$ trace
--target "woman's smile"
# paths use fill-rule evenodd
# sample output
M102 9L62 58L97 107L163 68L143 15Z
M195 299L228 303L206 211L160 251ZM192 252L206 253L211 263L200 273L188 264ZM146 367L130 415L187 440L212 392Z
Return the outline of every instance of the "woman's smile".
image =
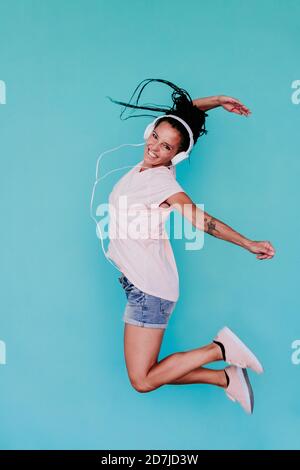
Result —
M158 159L156 158L160 158L158 156L149 149L148 150L148 156L153 160Z

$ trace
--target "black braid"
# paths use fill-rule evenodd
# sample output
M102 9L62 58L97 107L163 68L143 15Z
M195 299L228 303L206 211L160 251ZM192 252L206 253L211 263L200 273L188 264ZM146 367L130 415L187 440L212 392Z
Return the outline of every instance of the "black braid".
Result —
M205 119L208 115L193 104L192 99L188 92L182 88L167 80L161 79L145 79L135 89L128 103L114 100L108 96L108 98L113 102L125 106L119 117L125 120L131 117L151 116L158 117L152 114L142 114L130 116L123 118L122 117L127 108L151 110L157 112L164 113L166 117L161 118L156 124L157 126L161 121L166 121L168 122L181 133L182 137L181 145L179 151L186 150L189 146L189 136L187 131L183 125L178 121L167 116L170 114L174 114L184 120L190 127L193 133L194 143L195 144L200 136L208 132L205 127ZM158 82L163 83L173 88L172 97L173 104L172 107L152 106L146 106L147 102L143 105L138 105L142 93L145 87L152 82ZM135 94L144 81L145 82L138 94L135 104L130 104Z

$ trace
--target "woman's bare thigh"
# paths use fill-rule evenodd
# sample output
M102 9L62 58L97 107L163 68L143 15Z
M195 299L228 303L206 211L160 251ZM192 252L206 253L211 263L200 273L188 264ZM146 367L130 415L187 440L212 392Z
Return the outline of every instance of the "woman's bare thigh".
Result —
M142 327L125 323L124 334L124 348L125 360L129 378L131 382L138 383L143 381L151 367L157 362L165 329L159 328L152 328Z

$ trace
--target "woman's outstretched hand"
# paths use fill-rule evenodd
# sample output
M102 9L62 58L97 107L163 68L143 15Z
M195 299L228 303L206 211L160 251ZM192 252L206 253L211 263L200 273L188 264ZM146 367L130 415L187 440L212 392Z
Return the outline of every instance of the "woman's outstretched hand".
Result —
M237 99L235 98L223 95L220 95L218 98L219 105L223 107L226 110L240 115L249 116L251 113L251 111Z
M250 252L256 254L257 259L271 259L275 254L275 250L271 243L268 241L251 241L249 244L248 249Z

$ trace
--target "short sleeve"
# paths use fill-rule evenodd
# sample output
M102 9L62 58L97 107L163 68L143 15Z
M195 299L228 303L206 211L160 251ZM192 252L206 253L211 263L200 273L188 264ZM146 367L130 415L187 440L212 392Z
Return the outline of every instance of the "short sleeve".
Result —
M170 170L164 170L166 171L157 172L151 182L149 180L148 193L148 203L154 206L158 206L171 196L179 192L185 192L181 185L177 181L171 173L166 172Z

